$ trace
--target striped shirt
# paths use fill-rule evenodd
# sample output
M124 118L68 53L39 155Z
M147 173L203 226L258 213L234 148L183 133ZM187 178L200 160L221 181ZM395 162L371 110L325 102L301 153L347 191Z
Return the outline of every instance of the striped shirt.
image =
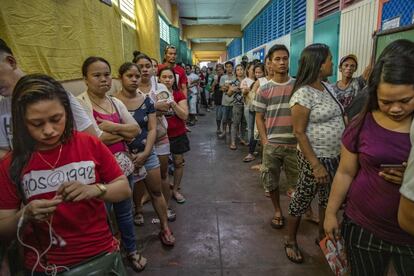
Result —
M291 112L289 104L290 96L291 96L294 83L294 79L290 78L286 83L278 83L271 81L260 87L257 92L252 104L254 108L254 111L265 114L265 123L267 134L267 138L269 142L274 144L295 145L297 144L296 138L293 134L293 129L292 125Z

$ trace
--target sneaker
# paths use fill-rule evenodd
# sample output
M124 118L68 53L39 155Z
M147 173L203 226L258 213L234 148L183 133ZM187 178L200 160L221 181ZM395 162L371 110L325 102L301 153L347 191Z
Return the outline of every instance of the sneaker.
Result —
M171 208L167 208L167 213L168 221L172 222L176 220L176 215L175 211Z

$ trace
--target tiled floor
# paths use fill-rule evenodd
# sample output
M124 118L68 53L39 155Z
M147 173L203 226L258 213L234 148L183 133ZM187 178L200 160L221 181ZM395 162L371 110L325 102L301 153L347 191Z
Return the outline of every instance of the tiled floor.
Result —
M187 200L182 206L172 202L171 206L177 211L177 220L170 224L177 241L175 247L171 249L163 248L158 238L159 225L150 224L155 214L150 203L145 206L145 225L137 228L138 245L143 249L143 255L148 258L147 268L139 275L224 275L228 276L291 275L332 275L319 248L313 243L317 233L317 226L308 222L302 222L298 238L306 261L299 265L291 263L285 256L283 241L287 229L277 230L272 229L269 224L272 213L272 206L270 200L264 196L264 192L259 183L259 173L250 169L252 163L243 163L242 159L247 152L247 147L233 151L227 147L224 140L216 139L214 113L210 113L202 118L189 134L192 150L185 155L186 162L182 190ZM282 195L282 204L285 211L287 207L288 196ZM127 270L133 275L133 270Z

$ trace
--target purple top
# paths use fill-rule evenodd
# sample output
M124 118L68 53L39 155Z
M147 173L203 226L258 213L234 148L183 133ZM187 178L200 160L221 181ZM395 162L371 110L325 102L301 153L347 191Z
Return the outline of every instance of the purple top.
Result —
M397 217L400 195L399 190L400 186L389 182L379 176L380 168L380 164L401 164L407 161L411 146L409 133L400 133L386 129L379 125L374 119L371 113L368 113L364 121L359 137L356 137L357 133L352 123L345 131L342 138L342 143L350 152L357 153L360 167L352 183L348 192L345 213L350 219L365 229L369 231L381 239L397 245L414 245L414 238L400 228L398 224ZM358 138L359 147L356 142Z

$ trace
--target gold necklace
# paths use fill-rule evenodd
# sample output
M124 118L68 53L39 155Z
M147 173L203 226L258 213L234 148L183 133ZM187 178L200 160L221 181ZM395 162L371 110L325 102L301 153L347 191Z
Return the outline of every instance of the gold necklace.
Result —
M51 167L52 170L54 170L59 161L60 160L63 147L62 143L60 146L59 153L57 159L53 165L46 160L45 159L40 153L41 152L37 152L37 153L42 160L44 162Z

